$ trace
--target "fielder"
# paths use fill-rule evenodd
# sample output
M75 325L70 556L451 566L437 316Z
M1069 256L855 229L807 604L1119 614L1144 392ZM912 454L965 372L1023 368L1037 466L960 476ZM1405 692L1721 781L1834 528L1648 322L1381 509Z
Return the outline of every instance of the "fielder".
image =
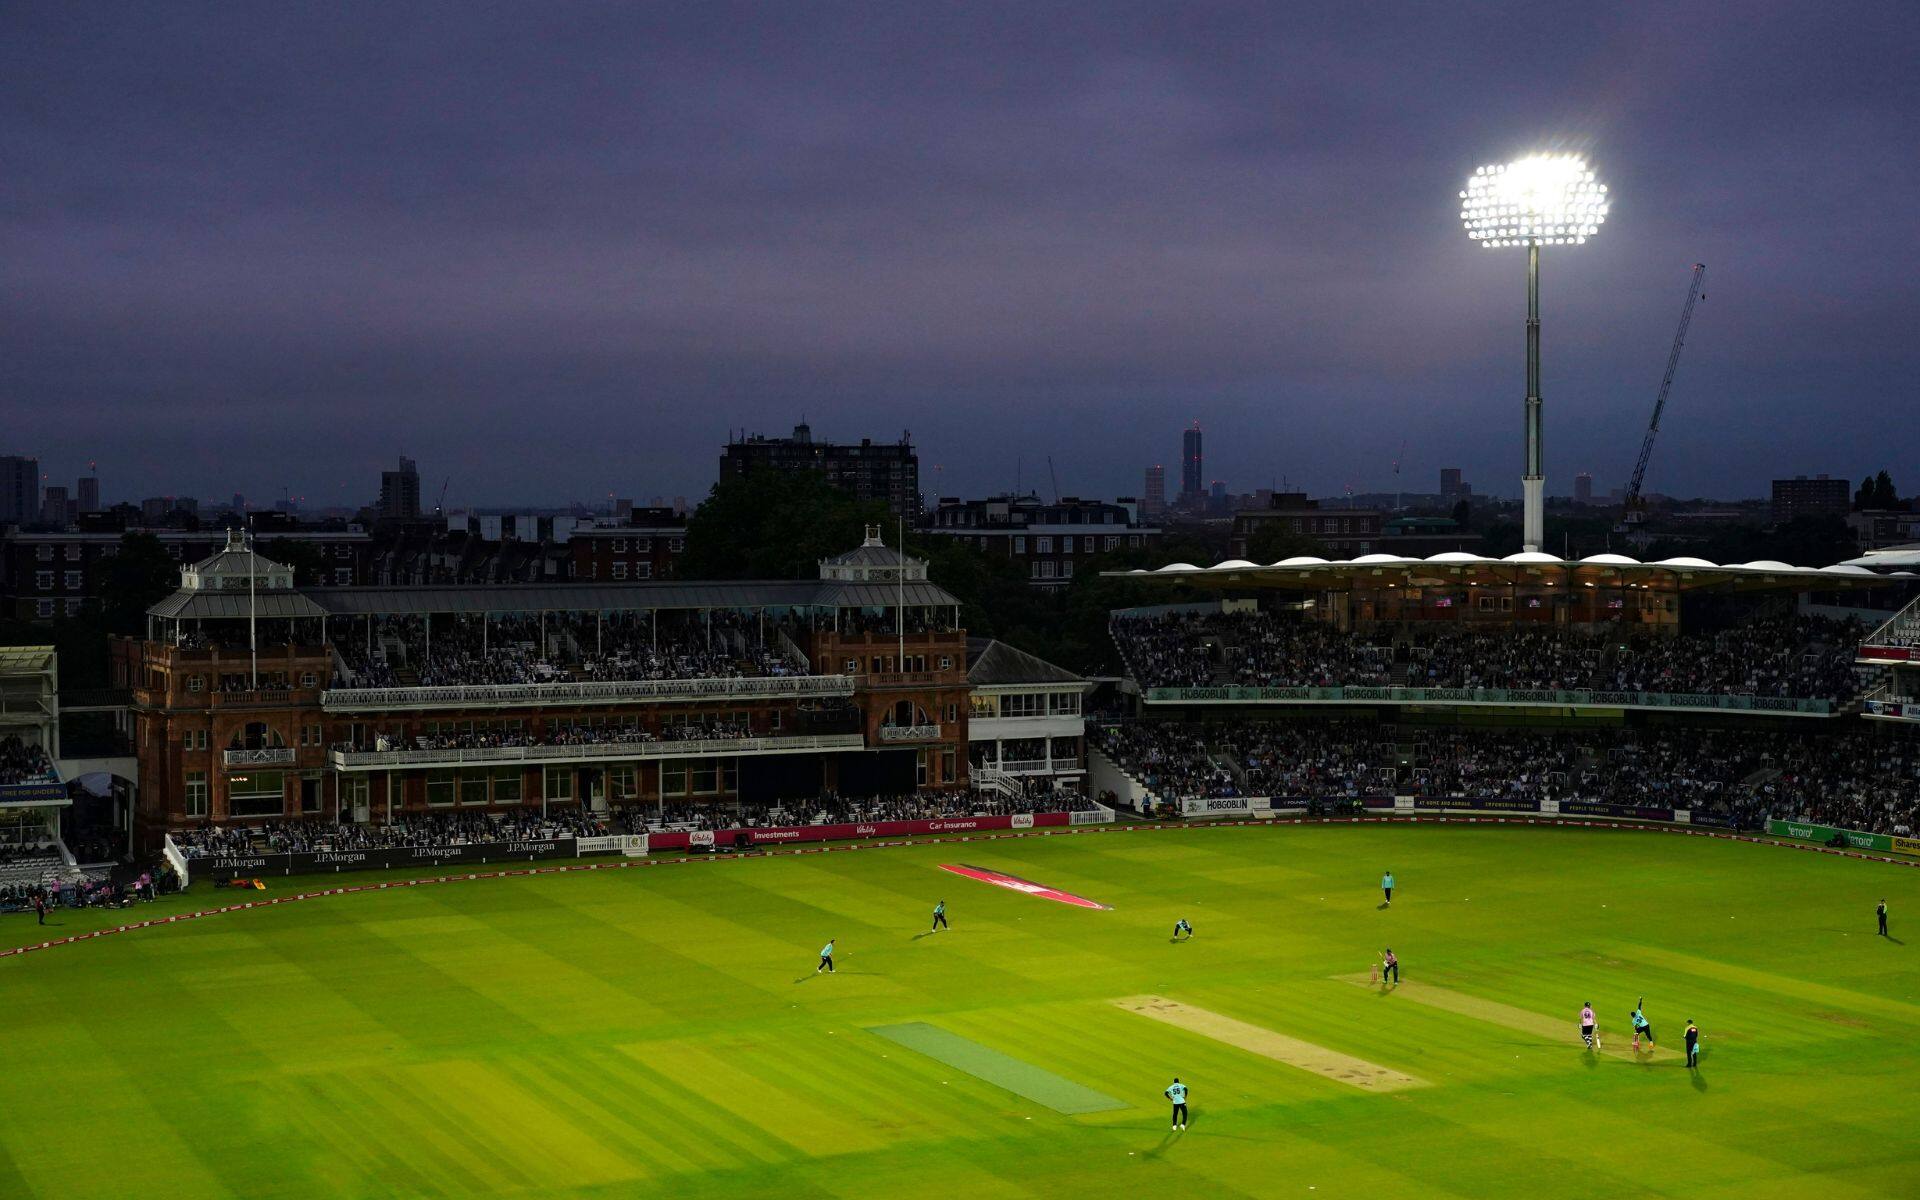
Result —
M1392 893L1395 883L1393 873L1389 870L1383 874L1381 883L1385 904L1390 907L1392 898Z
M1173 934L1173 940L1180 940L1183 935L1190 939L1193 935L1193 930L1188 920L1183 917L1177 920Z
M933 914L933 922L931 932L944 927L951 929L947 921L944 898L936 904Z
M1172 1102L1172 1130L1183 1130L1187 1122L1188 1114L1186 1099L1188 1088L1176 1077L1163 1094Z
M829 973L835 973L835 968L833 960L833 955L835 948L835 939L830 939L820 952L820 961L816 968L816 974L823 970Z

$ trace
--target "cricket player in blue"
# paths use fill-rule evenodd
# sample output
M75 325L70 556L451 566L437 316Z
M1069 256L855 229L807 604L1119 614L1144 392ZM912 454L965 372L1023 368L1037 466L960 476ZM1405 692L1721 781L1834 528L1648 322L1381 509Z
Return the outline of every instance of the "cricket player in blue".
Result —
M1643 1011L1644 997L1640 997L1631 1015L1633 1026L1633 1048L1638 1053L1640 1037L1645 1035L1650 1051L1655 1045L1654 1033Z
M1395 884L1393 873L1389 870L1383 874L1381 885L1386 906L1390 906L1392 898L1392 892Z
M833 958L835 946L835 939L830 939L820 952L820 961L816 969L817 975L822 969L830 973L835 973Z
M1163 1093L1172 1103L1172 1130L1183 1130L1188 1119L1187 1098L1187 1087L1182 1082L1177 1076Z
M1193 929L1189 922L1184 917L1177 920L1173 934L1173 940L1179 940L1183 934L1188 938L1193 937Z
M945 903L943 899L937 903L933 913L932 932L944 927L950 928L945 913Z

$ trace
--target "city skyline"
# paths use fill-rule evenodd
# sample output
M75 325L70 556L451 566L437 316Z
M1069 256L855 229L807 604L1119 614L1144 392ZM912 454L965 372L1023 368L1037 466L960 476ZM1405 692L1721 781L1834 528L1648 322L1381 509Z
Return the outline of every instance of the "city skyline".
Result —
M706 494L728 428L781 432L806 415L828 438L912 436L941 494L979 496L1035 481L1050 455L1065 493L1129 495L1192 419L1212 432L1206 474L1247 492L1282 478L1311 494L1381 491L1457 464L1485 495L1519 491L1520 335L1511 265L1459 238L1453 196L1472 165L1565 137L1604 169L1621 199L1602 239L1546 266L1547 493L1564 496L1581 470L1603 491L1630 471L1672 329L1672 299L1695 260L1715 266L1647 487L1670 495L1761 496L1771 477L1895 471L1920 452L1914 424L1884 419L1912 372L1919 301L1900 257L1860 249L1902 244L1915 164L1888 152L1912 107L1912 26L1781 7L1737 29L1700 5L1663 10L1657 39L1628 16L1487 15L1515 37L1550 22L1559 34L1521 65L1454 14L1361 31L1256 9L1210 26L1142 8L1006 22L966 13L921 20L885 10L606 13L548 29L534 17L459 11L451 22L319 16L13 9L0 50L17 103L0 125L11 166L0 339L6 444L66 488L95 460L108 495L301 496L305 507L359 506L398 454L423 463L422 487L456 505ZM395 52L376 61L362 52L369 21Z

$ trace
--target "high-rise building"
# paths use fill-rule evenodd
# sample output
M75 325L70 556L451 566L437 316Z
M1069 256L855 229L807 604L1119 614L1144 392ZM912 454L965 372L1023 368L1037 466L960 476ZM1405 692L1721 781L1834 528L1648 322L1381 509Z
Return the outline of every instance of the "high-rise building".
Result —
M419 477L414 460L403 456L396 471L382 471L378 515L382 520L413 520L421 516Z
M1149 518L1156 519L1166 511L1165 478L1165 470L1163 465L1156 464L1146 468L1144 494L1144 512Z
M169 515L173 508L172 497L150 497L143 500L141 506L141 519L144 526L157 528L165 526Z
M1593 479L1590 473L1582 472L1575 475L1573 498L1575 505L1591 505L1593 497Z
M48 486L45 490L44 500L40 518L43 524L59 529L63 529L72 521L72 513L69 502L67 489L62 486Z
M97 475L85 475L77 479L77 508L80 513L89 513L101 511L99 481Z
M1183 450L1182 497L1196 497L1204 495L1206 489L1204 480L1202 432L1199 421L1195 420L1183 434Z
M1444 499L1452 499L1462 495L1465 490L1461 468L1441 468L1440 473L1439 494Z
M813 470L822 472L831 484L862 500L881 500L895 515L917 521L921 507L917 455L907 434L896 443L877 443L865 438L858 445L815 442L809 424L796 425L790 438L772 438L756 435L729 441L720 460L719 474L721 481L763 470ZM676 509L685 505L682 497L675 497Z
M36 458L12 455L0 456L0 524L27 524L37 520L40 512L40 487L39 464Z
M1822 473L1811 479L1803 475L1790 479L1773 479L1771 487L1771 519L1776 523L1784 523L1800 516L1830 514L1844 517L1851 509L1851 490L1847 479L1830 479L1828 475Z

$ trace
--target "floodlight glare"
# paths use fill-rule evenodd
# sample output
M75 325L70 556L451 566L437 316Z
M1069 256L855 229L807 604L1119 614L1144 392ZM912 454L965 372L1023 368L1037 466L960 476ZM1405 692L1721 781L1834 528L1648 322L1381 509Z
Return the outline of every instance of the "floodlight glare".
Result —
M1544 539L1544 480L1541 420L1538 278L1541 245L1583 245L1603 225L1611 204L1608 190L1581 156L1562 154L1529 156L1509 163L1478 167L1459 194L1461 217L1469 238L1489 247L1525 246L1528 250L1527 382L1526 413L1526 472L1523 478L1523 545L1527 551L1538 551Z
M1503 165L1480 167L1467 181L1467 188L1460 192L1461 218L1470 238L1489 246L1581 244L1597 233L1609 210L1608 191L1581 157L1573 155L1536 155Z

